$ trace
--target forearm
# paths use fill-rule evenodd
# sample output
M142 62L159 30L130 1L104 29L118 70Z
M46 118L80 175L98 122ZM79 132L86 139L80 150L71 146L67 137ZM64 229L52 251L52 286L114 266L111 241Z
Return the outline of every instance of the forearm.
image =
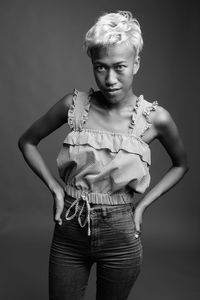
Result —
M61 186L58 182L53 176L47 166L38 149L36 145L30 143L26 143L22 144L19 143L19 147L23 155L25 160L29 166L34 172L45 184L49 189L51 192L60 191L61 191L62 187Z
M146 194L142 200L138 203L137 208L144 210L152 203L159 198L168 191L174 186L178 183L188 170L188 168L187 167L179 166L172 166L166 173L158 183Z

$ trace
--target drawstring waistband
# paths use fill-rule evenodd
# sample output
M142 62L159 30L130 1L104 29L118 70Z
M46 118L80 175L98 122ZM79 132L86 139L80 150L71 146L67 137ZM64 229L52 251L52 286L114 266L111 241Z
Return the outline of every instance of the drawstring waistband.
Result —
M88 236L92 235L91 234L90 223L90 210L91 210L89 202L87 197L83 195L79 198L74 200L70 206L67 210L65 216L66 220L70 220L74 218L77 214L79 207L80 209L78 216L78 220L79 224L82 228L85 227L86 223L88 223ZM83 212L85 207L87 208L87 215L84 222L82 224L81 217L81 216ZM74 214L68 217L68 214L69 216L71 210L75 205L75 210ZM80 201L82 201L83 199L83 204L81 205Z
M74 218L77 214L78 212L78 220L80 226L83 227L88 223L88 233L89 237L91 235L90 222L90 213L92 209L91 210L90 204L108 205L112 205L127 204L133 203L133 193L131 193L128 190L121 193L116 193L111 195L107 193L90 193L85 191L79 190L73 186L69 185L65 185L65 191L67 195L71 196L74 200L71 204L69 208L67 209L66 214L65 216L66 220L70 220ZM82 213L86 207L87 213L86 217L84 221L85 222L82 222L81 217ZM73 207L75 207L75 211L70 217L69 215ZM79 209L80 209L79 214L78 211Z
M98 204L115 205L122 204L133 203L134 193L128 189L126 191L113 193L112 194L108 193L90 192L79 189L71 185L67 184L66 184L64 188L66 194L76 199L78 198L82 198L83 196L87 197L89 203Z

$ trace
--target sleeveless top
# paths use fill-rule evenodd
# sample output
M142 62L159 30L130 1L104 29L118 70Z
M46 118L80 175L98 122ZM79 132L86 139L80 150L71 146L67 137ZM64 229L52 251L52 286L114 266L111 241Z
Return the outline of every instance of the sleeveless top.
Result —
M100 130L86 128L86 123L90 106L90 100L94 91L91 89L88 94L74 89L72 103L68 112L68 124L71 130L66 137L57 158L57 163L60 176L66 185L64 187L67 194L75 198L83 197L87 197L89 203L104 204L121 204L133 202L133 192L144 193L150 183L149 167L151 163L151 152L148 144L142 140L142 137L152 124L149 118L151 111L155 111L158 104L157 101L151 102L146 101L142 95L138 97L135 105L131 113L132 117L128 129L128 133L122 133Z

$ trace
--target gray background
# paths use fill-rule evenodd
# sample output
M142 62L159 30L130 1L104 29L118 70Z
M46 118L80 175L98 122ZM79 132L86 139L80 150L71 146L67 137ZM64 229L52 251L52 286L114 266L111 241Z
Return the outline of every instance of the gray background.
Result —
M1 169L0 240L0 299L5 300L43 300L48 299L47 277L48 273L48 257L54 224L52 217L53 199L46 187L31 171L25 163L17 147L17 139L27 127L66 93L72 91L74 87L85 91L95 87L90 60L83 51L82 44L85 32L92 26L99 13L104 11L129 10L138 18L142 28L144 40L144 50L141 56L141 68L134 81L134 90L137 95L142 94L149 101L158 100L161 106L169 110L177 124L188 152L191 169L184 179L172 190L161 198L146 211L143 226L144 261L141 273L129 299L146 300L195 300L200 298L199 279L199 210L200 206L197 185L198 177L198 131L197 118L199 114L199 107L197 89L197 60L199 55L197 38L199 34L197 18L198 11L194 1L126 1L111 0L91 1L63 0L51 1L18 1L0 0L0 80L1 108L0 112L1 156L0 165ZM41 142L39 148L52 172L58 175L55 160L67 131L67 126L65 125ZM152 186L156 183L170 165L170 160L165 150L157 141L151 144L152 152ZM95 291L95 267L93 267L87 292L86 300L94 299Z

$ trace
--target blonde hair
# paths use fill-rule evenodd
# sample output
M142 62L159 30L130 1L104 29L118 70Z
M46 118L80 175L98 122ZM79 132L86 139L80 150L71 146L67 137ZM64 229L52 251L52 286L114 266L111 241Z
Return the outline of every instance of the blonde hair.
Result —
M139 22L133 17L131 12L127 11L119 11L116 13L107 13L99 17L96 23L89 30L86 34L85 37L84 45L88 55L91 57L91 50L92 48L101 46L106 47L110 45L120 44L124 42L134 47L137 57L143 46L143 40Z

